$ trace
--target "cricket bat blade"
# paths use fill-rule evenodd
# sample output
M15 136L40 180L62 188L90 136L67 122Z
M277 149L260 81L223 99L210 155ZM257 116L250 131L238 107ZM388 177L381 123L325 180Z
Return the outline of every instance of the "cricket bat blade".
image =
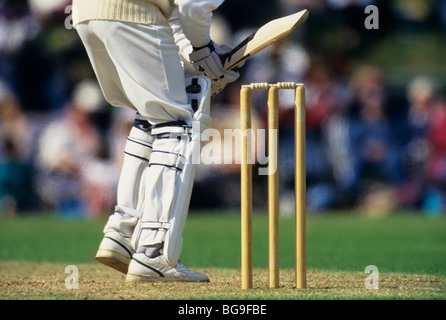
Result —
M308 10L303 10L296 13L270 21L261 27L238 45L230 52L226 56L224 62L224 70L230 70L242 64L247 59L277 41L287 36L302 26L307 19L309 14Z

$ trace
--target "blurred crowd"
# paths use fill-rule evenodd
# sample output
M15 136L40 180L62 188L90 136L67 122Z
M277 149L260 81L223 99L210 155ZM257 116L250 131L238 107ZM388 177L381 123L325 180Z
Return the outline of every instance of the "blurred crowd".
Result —
M443 83L427 74L417 74L406 80L403 91L398 91L389 83L387 71L378 66L354 63L391 30L399 29L408 31L431 29L446 36L446 1L390 1L366 0L227 0L216 13L212 29L212 38L217 42L235 45L259 26L273 18L293 13L304 8L310 10L310 18L300 31L251 58L240 71L241 78L212 99L213 127L221 131L239 128L239 85L254 82L292 81L305 83L306 92L306 132L307 206L310 211L321 212L327 210L358 208L366 212L421 211L434 214L441 213L446 209L446 102ZM67 216L107 216L113 209L124 144L135 113L125 108L112 108L103 98L86 55L75 30L70 28L70 0L0 0L0 215L22 212L59 212ZM235 158L228 164L208 164L199 166L191 203L191 208L238 208L240 204L240 169ZM283 212L291 212L293 206L294 172L293 99L291 91L282 91L280 96L279 127L280 204ZM255 128L266 128L266 101L265 92L254 92L253 101ZM380 9L380 29L369 31L364 26L364 7L371 4ZM254 175L254 206L264 207L266 199L266 176Z

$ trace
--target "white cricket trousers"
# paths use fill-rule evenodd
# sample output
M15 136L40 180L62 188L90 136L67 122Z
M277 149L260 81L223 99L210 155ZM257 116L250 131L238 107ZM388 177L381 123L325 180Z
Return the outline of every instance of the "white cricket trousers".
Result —
M191 107L187 102L185 87L184 72L174 40L171 27L162 25L149 25L102 20L91 20L77 25L76 29L82 40L106 100L113 106L128 107L135 110L153 125L165 122L183 120L190 124L193 112Z

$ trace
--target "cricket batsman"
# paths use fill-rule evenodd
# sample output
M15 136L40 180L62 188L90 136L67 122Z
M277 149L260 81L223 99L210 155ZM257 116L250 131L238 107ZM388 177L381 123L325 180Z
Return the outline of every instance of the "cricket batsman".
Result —
M106 100L113 106L131 108L137 111L124 151L125 155L117 192L117 204L104 229L104 236L95 259L106 265L127 274L126 281L133 282L147 281L151 282L162 281L208 282L209 278L204 274L190 270L179 261L182 245L182 235L187 215L195 174L195 162L190 161L200 148L200 135L210 124L210 96L219 92L229 83L235 81L240 75L234 71L224 71L220 57L231 50L230 46L214 44L210 37L210 24L214 10L222 4L223 0L73 0L73 22L86 50ZM186 74L184 66L190 63L195 74ZM198 122L198 133L193 130Z

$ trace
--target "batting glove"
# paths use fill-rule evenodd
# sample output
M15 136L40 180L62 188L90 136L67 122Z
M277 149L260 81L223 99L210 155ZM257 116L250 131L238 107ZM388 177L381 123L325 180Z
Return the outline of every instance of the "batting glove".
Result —
M212 41L210 41L209 44L203 47L197 48L194 47L192 52L189 56L191 62L197 72L201 75L207 76L209 78L213 81L217 81L220 79L226 79L226 81L231 82L235 81L238 77L238 73L231 71L223 71L223 64L221 60L221 56L225 53L225 49L216 44Z

